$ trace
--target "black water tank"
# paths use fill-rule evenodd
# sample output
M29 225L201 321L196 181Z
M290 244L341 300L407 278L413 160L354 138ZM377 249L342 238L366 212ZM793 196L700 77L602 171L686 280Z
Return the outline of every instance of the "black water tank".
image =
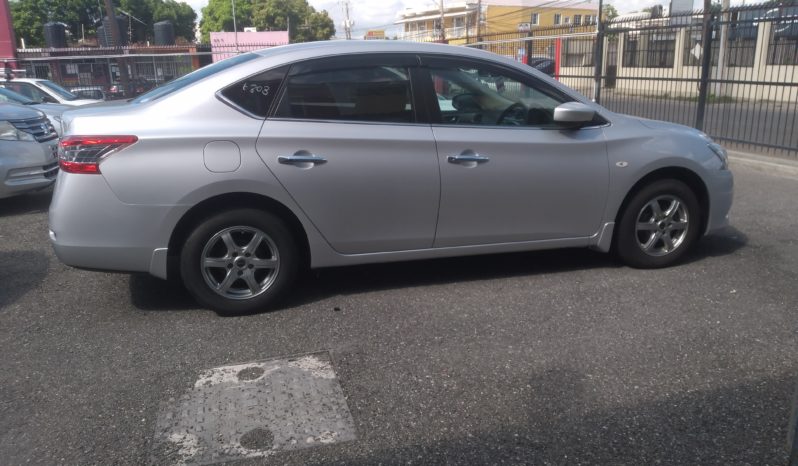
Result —
M116 46L112 34L111 23L107 16L102 21L102 25L97 27L97 35L100 46ZM128 20L123 16L117 16L117 22L119 26L120 34L120 43L117 45L124 46L128 44Z
M165 20L167 21L161 21L154 24L154 44L157 46L175 45L175 38L174 27L171 21Z
M45 44L47 48L67 48L66 33L66 28L63 23L49 22L44 25L44 30Z

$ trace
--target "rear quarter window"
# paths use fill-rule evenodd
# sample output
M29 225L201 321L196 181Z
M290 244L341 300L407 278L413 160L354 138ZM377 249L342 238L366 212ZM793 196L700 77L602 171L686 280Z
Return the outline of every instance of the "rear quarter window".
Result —
M289 67L287 66L277 68L268 70L240 81L222 90L221 94L224 98L235 106L257 117L264 118L268 115L271 106Z

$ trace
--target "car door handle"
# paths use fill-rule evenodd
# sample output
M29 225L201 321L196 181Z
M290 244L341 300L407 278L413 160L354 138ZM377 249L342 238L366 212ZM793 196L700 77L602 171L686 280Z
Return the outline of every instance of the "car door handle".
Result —
M477 164L489 162L490 158L486 156L482 156L476 153L470 152L472 153L463 153L459 155L451 155L446 158L449 163L475 163Z
M327 159L311 154L296 154L289 156L278 156L278 162L281 164L297 165L304 164L311 164L315 165L319 164L323 164L327 162Z

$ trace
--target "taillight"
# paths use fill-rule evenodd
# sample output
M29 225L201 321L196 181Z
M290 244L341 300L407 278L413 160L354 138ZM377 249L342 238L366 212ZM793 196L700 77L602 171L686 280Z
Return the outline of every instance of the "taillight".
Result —
M138 137L130 135L121 136L66 136L59 142L59 165L62 170L69 173L100 174L99 164L102 159L136 142Z

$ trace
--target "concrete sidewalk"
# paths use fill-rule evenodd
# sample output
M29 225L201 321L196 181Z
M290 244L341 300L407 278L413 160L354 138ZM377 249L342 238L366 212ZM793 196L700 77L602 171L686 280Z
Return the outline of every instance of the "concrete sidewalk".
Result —
M728 150L730 166L734 168L739 166L743 166L773 175L798 179L798 159L793 160L775 156L764 155L734 150Z

